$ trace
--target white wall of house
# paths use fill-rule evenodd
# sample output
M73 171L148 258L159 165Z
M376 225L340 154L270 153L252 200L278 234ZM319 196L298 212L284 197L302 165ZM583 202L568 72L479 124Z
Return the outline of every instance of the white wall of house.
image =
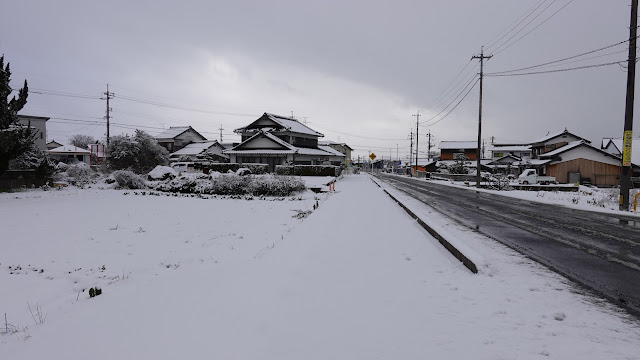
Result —
M35 129L36 133L35 135L34 144L41 150L47 150L46 143L46 121L49 119L45 117L39 117L21 116L18 122L23 125L28 125L30 122L30 126Z
M257 137L250 142L244 145L243 144L243 149L281 149L283 146L274 142L274 141L265 137Z

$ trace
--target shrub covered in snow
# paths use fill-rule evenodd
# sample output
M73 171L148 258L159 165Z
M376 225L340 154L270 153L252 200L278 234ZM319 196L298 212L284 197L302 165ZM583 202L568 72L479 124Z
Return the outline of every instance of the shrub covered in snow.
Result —
M114 179L117 184L117 188L124 189L143 189L147 187L143 179L138 175L131 171L125 170L118 170L113 172L110 177Z
M152 181L155 180L163 180L172 179L176 177L177 176L177 172L172 168L167 166L157 165L148 175L148 180Z
M58 182L63 181L73 185L82 187L84 185L96 182L99 176L90 166L82 162L70 164L58 163L55 169L56 172L53 176L54 181Z
M51 175L55 168L55 162L50 159L45 153L36 146L32 144L31 148L16 158L9 162L9 169L20 170L33 169L37 170L38 174L45 177Z
M297 178L269 175L271 174L259 175L240 176L234 173L223 174L216 172L209 175L197 173L188 174L184 174L173 179L164 181L155 186L155 190L171 192L226 195L242 195L285 196L297 191L301 191L306 188L305 183L301 180Z
M144 173L148 172L156 166L168 164L168 151L160 145L152 136L145 132L137 129L134 136L113 136L107 149L107 163L111 169L120 170L126 169L139 173Z
M297 165L293 166L289 165L277 165L276 168L276 174L281 175L311 176L339 176L341 173L341 168L337 166L329 165Z

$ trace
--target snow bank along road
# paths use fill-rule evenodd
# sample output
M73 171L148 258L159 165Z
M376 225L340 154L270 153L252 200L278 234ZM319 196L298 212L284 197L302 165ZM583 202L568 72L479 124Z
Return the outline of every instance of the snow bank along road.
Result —
M466 189L456 188L431 182L395 176L380 174L381 179L406 192L465 225L507 245L570 278L600 293L636 314L640 315L640 219L636 217L570 209L560 206L533 202Z

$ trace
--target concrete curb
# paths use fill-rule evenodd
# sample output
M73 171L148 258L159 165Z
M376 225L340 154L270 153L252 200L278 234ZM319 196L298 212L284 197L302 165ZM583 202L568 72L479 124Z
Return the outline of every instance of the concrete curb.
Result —
M441 245L447 249L452 255L462 262L465 267L475 274L479 273L478 272L476 265L466 256L431 227L428 225L396 198L387 191L388 190L382 189L388 195L401 207L413 218L428 232L435 238L439 241Z

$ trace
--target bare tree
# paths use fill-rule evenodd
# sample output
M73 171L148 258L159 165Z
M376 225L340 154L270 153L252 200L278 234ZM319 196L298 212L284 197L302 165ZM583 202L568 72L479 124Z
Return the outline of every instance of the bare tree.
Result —
M71 145L85 149L89 150L89 144L93 144L97 141L91 136L82 134L77 134L75 135L74 135L69 138L69 142Z

